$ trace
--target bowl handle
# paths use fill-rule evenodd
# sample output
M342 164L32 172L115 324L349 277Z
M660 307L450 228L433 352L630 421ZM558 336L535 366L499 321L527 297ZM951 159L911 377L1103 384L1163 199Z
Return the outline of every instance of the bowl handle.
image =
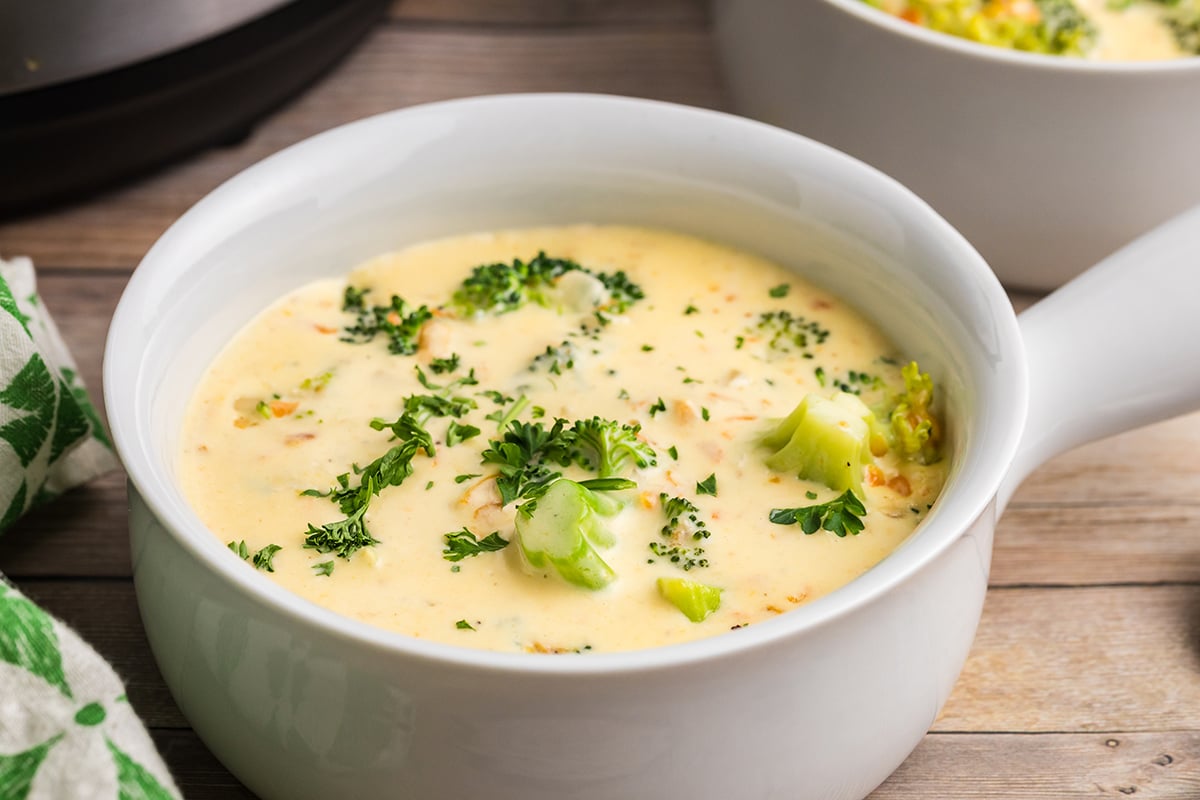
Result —
M1038 466L1059 453L1088 442L1200 408L1200 207L1193 208L1137 239L1018 316L1027 354L1030 392L1028 417L1018 452L997 496L1002 510L1021 481Z

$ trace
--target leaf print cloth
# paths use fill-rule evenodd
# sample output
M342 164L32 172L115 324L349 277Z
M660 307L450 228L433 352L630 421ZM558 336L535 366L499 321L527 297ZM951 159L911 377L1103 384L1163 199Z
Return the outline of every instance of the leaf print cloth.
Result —
M18 592L0 575L0 800L176 800L180 795L146 731L127 702L124 687L111 667L73 631ZM0 534L29 509L117 466L104 430L61 337L37 296L32 264L28 259L0 260Z

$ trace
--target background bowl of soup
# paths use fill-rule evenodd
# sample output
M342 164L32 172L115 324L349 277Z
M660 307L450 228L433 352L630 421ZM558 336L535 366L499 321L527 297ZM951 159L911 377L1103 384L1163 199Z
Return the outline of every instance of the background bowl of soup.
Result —
M834 800L863 797L901 763L932 723L965 661L984 600L994 524L1018 481L1046 457L1078 443L1190 408L1200 401L1200 377L1178 367L1198 338L1185 308L1198 287L1179 242L1194 232L1195 214L1016 318L994 274L963 237L903 186L848 156L789 132L715 112L609 96L537 95L468 99L385 114L324 133L269 158L218 188L169 228L137 268L115 314L106 348L104 379L109 423L129 476L134 577L142 618L163 677L199 736L231 771L263 798L377 797L460 798L769 797ZM697 235L772 259L850 302L934 376L943 395L949 468L945 489L916 533L882 562L841 589L766 621L703 640L625 652L570 655L489 652L413 638L348 619L290 592L234 558L191 509L181 489L179 458L182 414L212 358L243 325L276 298L314 278L336 276L372 255L462 232L578 222L639 224ZM1113 358L1124 358L1121 382L1110 379ZM1119 305L1125 326L1106 324ZM1090 413L1073 413L1084 396Z
M924 28L857 0L718 0L714 6L717 40L735 110L826 142L887 172L920 195L971 241L1007 285L1052 289L1133 238L1200 201L1200 158L1195 157L1200 131L1200 56L1124 62L1023 52L984 45ZM1114 12L1115 24L1140 25Z

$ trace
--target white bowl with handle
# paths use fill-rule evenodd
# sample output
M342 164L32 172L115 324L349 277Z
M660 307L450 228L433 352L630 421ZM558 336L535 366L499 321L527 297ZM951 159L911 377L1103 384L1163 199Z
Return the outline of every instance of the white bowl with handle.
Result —
M108 416L129 476L134 574L144 624L163 677L195 731L230 770L263 798L393 797L456 798L861 798L882 781L919 742L951 690L970 648L986 588L994 523L1019 480L1038 463L1067 447L1200 405L1200 369L1180 374L1179 363L1196 363L1196 320L1185 312L1199 286L1178 244L1194 233L1195 214L1016 318L990 269L964 239L907 189L851 158L794 134L728 115L641 100L576 95L531 95L472 99L417 107L364 120L307 140L245 171L202 200L163 235L133 275L112 322L103 367ZM280 294L316 277L336 275L374 254L433 237L474 230L579 221L636 223L697 234L776 259L852 302L933 374L944 394L951 468L945 491L912 539L843 589L769 621L697 642L632 652L571 657L483 652L421 641L352 621L303 600L238 562L190 510L176 479L181 413L207 364L239 327ZM1122 358L1122 381L1110 380L1113 358ZM1190 361L1157 345L1192 348ZM1119 309L1120 331L1106 321Z
M910 24L857 0L714 0L714 28L725 77L736 111L828 143L890 174L926 200L977 248L1007 286L1054 289L1130 240L1200 202L1200 57L1123 63L1025 53L982 45Z

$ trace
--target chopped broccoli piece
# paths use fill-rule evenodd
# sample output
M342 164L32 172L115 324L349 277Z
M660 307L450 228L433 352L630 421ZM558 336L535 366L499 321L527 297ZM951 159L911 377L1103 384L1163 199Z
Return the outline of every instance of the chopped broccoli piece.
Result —
M568 582L589 589L600 589L612 582L617 576L597 551L597 547L611 547L616 541L606 521L622 509L620 501L580 483L565 479L557 479L540 496L518 507L515 523L515 538L524 563L536 573L558 575ZM629 483L622 481L616 488L624 488Z
M657 587L661 596L671 603L693 622L700 622L719 609L722 589L698 582L676 577L659 577L657 581Z
M762 439L762 443L775 451L764 461L771 469L782 472L795 472L801 478L817 481L836 491L852 490L862 495L862 469L870 458L871 426L874 416L860 399L847 393L838 393L831 399L814 394L806 395L796 409Z
M656 453L648 444L637 438L641 428L639 424L625 424L595 416L588 420L577 420L570 431L576 447L576 459L581 465L596 470L601 477L610 477L623 473L633 465L641 468L656 465Z
M931 410L934 390L932 379L928 373L921 373L918 364L914 361L903 367L901 373L905 382L905 391L896 398L894 407L890 414L891 432L894 444L905 458L924 464L934 463L938 460L941 435L939 422Z

